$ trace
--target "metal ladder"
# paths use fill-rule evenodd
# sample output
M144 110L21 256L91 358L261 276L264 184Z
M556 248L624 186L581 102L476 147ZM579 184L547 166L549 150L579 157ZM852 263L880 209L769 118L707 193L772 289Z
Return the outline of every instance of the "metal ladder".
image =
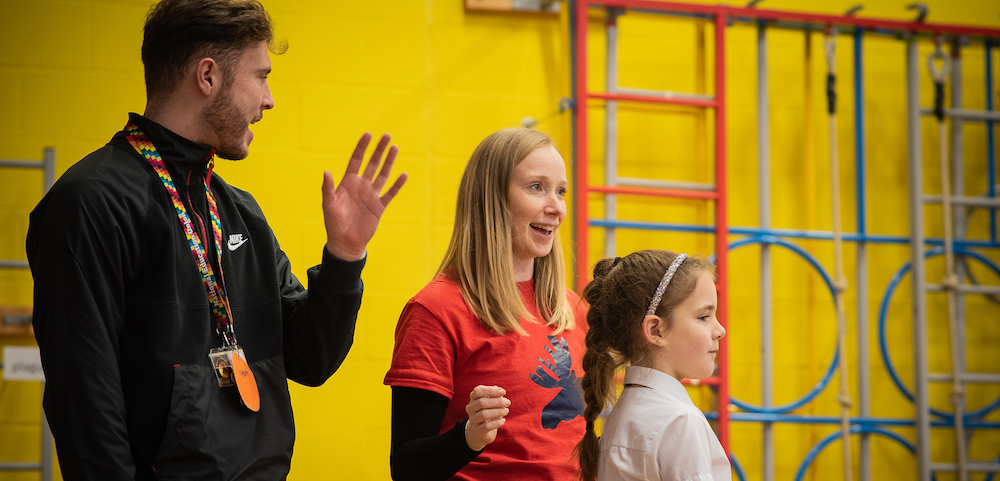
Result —
M0 471L40 471L42 481L51 481L53 477L53 438L43 409L41 416L41 460L37 462L0 462ZM0 159L0 167L26 169L41 169L43 173L43 194L49 190L55 181L55 148L45 148L42 160ZM0 268L27 269L29 266L27 261L19 260L0 260Z
M724 13L693 15L714 23L714 95L657 91L622 87L618 85L618 17L631 10L655 14L662 13L677 5L656 2L619 0L576 0L572 15L574 54L575 107L574 198L574 239L576 246L575 286L580 291L588 280L589 255L588 234L591 227L605 228L605 255L614 255L616 230L620 228L668 230L686 230L677 226L664 226L647 222L623 221L617 218L617 195L626 195L697 199L714 202L714 222L712 226L694 231L714 234L714 244L719 304L716 314L724 327L728 320L727 283L728 253L728 232L726 198L725 34L728 18ZM617 166L617 124L618 102L678 105L714 110L714 163L715 183L709 184L619 177ZM605 92L590 91L587 84L587 36L588 12L591 6L603 7L606 13L607 57L607 87ZM592 186L588 180L588 105L591 99L605 101L605 184ZM727 341L723 338L719 349L717 375L699 382L717 388L718 436L723 447L729 452L729 420L728 353ZM591 220L587 202L591 193L606 195L604 218Z
M954 272L947 272L940 282L928 282L926 262L930 256L945 253L950 247L954 254L969 257L970 250L980 244L997 245L996 209L1000 204L996 196L996 183L993 153L993 121L1000 120L1000 115L992 110L991 45L985 44L987 80L987 110L962 109L961 40L957 36L952 43L950 84L951 108L944 110L944 117L952 121L949 136L951 182L942 186L942 191L952 191L951 195L926 195L923 190L921 115L934 115L934 109L920 109L920 75L925 64L918 54L918 37L910 36L906 42L907 112L910 223L915 386L914 402L916 410L916 443L919 481L930 481L934 472L957 472L960 480L969 472L1000 472L1000 463L968 460L968 450L957 449L957 462L935 462L931 460L930 425L952 427L961 438L955 441L960 448L971 440L971 430L962 436L965 426L974 427L975 421L986 413L969 413L959 416L933 409L929 403L929 383L955 383L960 394L967 383L1000 383L1000 374L970 373L965 370L965 304L963 295L1000 295L1000 286L984 286L967 282L968 276L961 264L955 265ZM951 340L958 360L952 371L957 373L957 383L952 374L930 373L928 366L928 325L927 292L946 292L957 322L956 337ZM963 134L961 125L967 121L985 121L988 129L989 160L988 177L989 188L986 197L964 196ZM953 211L955 240L947 230L942 246L927 250L928 239L925 233L924 209L927 204L942 204L942 212L947 214L947 206ZM990 241L982 242L967 239L964 234L968 225L965 208L990 208ZM959 395L958 400L961 414L965 409L965 395Z

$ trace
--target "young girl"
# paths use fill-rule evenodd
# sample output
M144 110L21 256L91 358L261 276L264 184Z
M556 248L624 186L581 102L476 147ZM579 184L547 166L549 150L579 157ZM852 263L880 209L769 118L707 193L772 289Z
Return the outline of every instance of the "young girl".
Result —
M716 318L717 296L714 280L714 266L705 259L659 250L644 250L619 258L604 258L594 268L594 280L585 288L584 297L590 304L588 319L590 330L586 338L587 351L583 364L586 373L582 382L586 407L587 432L578 447L583 481L600 480L731 480L731 470L726 454L704 415L692 402L680 380L684 378L698 379L711 377L720 339L727 333ZM615 392L614 373L622 365L627 365L623 391L608 419L598 441L592 423L613 401Z
M488 136L471 155L459 188L456 217L450 244L435 278L406 304L397 326L393 359L384 382L392 387L391 475L395 479L495 479L570 480L578 471L571 452L585 430L582 395L578 388L586 333L585 312L578 297L566 290L564 261L557 232L566 214L565 198L567 187L566 166L546 135L529 129L506 129Z

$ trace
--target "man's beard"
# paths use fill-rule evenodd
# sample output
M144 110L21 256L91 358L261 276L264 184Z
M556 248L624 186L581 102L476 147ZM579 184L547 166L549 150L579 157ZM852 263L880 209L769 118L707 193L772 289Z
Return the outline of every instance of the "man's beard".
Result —
M231 84L226 84L219 96L211 104L204 108L203 113L207 122L214 130L218 145L213 146L216 150L216 154L222 158L232 160L242 160L248 156L248 148L244 148L243 143L248 124L234 102L234 92Z

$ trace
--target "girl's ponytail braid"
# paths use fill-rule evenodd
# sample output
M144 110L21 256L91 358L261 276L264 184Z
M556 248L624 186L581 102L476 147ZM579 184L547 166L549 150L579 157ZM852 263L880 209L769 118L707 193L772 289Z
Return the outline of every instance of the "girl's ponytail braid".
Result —
M582 361L582 366L585 373L581 383L585 403L584 416L586 423L586 432L576 448L580 464L580 478L584 481L596 480L599 454L599 443L594 426L595 421L613 401L614 393L614 373L618 364L612 354L612 347L606 334L608 329L608 318L603 298L606 294L605 277L614 266L614 260L610 258L599 260L594 269L594 279L586 288L582 296L590 305L587 318L590 327L585 339L587 349Z

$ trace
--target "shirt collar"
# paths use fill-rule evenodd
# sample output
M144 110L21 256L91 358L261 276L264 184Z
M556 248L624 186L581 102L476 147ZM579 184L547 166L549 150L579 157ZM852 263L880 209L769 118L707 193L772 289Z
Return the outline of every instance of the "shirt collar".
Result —
M212 150L210 146L192 141L143 116L136 113L129 113L129 121L135 124L144 132L160 154L165 163L201 164L207 161Z
M687 404L694 406L686 389L680 381L669 375L661 371L647 367L637 366L627 366L625 372L624 383L637 385L650 388L656 391L662 392Z

